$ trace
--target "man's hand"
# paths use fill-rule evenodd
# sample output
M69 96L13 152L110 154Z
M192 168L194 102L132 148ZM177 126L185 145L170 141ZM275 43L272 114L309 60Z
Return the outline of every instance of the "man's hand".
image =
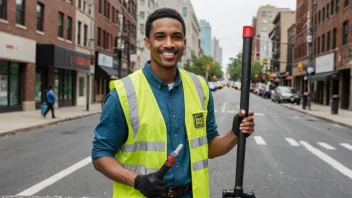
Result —
M255 114L251 111L248 112L248 117L246 118L243 117L245 116L245 112L246 111L242 110L237 114L236 114L233 120L233 124L232 129L233 133L238 137L239 133L239 131L242 131L246 136L247 137L253 133L255 124L254 121L254 117L252 116Z
M144 196L149 197L160 197L165 191L164 185L165 186L167 182L165 180L161 180L156 177L154 172L150 174L146 175L138 175L135 180L134 183L134 188L140 191Z

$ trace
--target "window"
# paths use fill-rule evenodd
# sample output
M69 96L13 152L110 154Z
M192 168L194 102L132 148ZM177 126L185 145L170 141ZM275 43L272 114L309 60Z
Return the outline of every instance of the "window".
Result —
M262 24L267 24L267 20L265 19L263 19L262 22Z
M150 8L150 0L146 0L148 1L148 8Z
M319 11L318 14L318 23L322 22L321 21L321 11Z
M78 0L78 7L81 8L82 8L81 1L83 0Z
M116 10L116 12L115 19L116 17L115 21L116 19L116 23L117 25L119 21L118 18L118 10Z
M98 11L101 15L102 13L102 0L99 0L99 4Z
M97 39L97 46L99 46L100 48L101 44L101 28L98 28Z
M262 27L261 30L261 32L267 32L267 27Z
M73 41L72 40L72 19L71 17L67 17L67 27L66 31L67 35L66 34L67 40Z
M344 3L344 7L347 7L349 4L349 0L345 0Z
M272 17L272 12L270 11L268 11L268 16L271 17Z
M183 7L182 9L182 13L183 17L187 17L187 11L188 13L187 8L188 7Z
M336 0L336 8L335 13L338 14L339 10L339 0Z
M315 20L314 18L315 24L316 27L318 19L317 16L319 15L315 14Z
M317 54L320 54L320 38L319 36L317 40L318 45L317 49L318 47Z
M82 22L78 21L77 28L77 44L81 44L81 23Z
M140 24L140 34L144 35L145 34L144 30L145 32L144 28L145 30L144 24Z
M329 4L327 4L326 11L326 17L328 20L329 16Z
M106 7L107 9L107 2L108 1L104 0L104 16L106 17L107 12Z
M110 4L108 2L107 7L107 16L106 16L110 21Z
M334 0L331 1L330 10L330 14L333 15L334 13Z
M112 5L112 10L111 15L112 13L111 19L113 20L110 20L114 23L116 23L115 20L115 9Z
M1 19L5 19L6 21L7 17L7 0L0 0L0 17Z
M145 0L140 0L140 5L144 6L145 4Z
M103 29L103 48L106 49L106 33Z
M342 38L342 45L346 45L348 40L348 21L345 21L343 24L343 28L342 35L343 33Z
M265 17L267 16L267 11L262 11L262 16Z
M86 11L86 1L84 1L83 4L83 10Z
M144 14L146 14L144 12L140 12L139 20L140 18L140 20L144 20L145 16Z
M326 20L325 19L325 8L324 6L322 13L322 21Z
M64 18L64 14L60 12L59 11L58 20L58 36L62 38L63 38L63 29L64 23L63 25L64 21L63 23Z
M20 99L20 82L19 65L18 63L14 63L10 62L0 61L0 106L12 106L19 105Z
M25 25L25 16L23 15L25 15L24 11L25 13L24 0L16 0L16 23L18 24Z
M84 25L84 39L83 43L84 41L84 46L87 46L87 41L88 37L87 39L88 35L88 26L86 25Z
M37 30L42 31L43 33L43 28L44 12L44 5L38 2L37 6L36 10L37 8Z
M330 48L331 44L330 46L331 40L331 32L330 30L327 34L327 51L331 50L330 49Z
M325 35L322 35L322 48L321 52L323 53L325 50Z
M333 44L332 49L335 49L337 46L337 28L334 28L333 31Z

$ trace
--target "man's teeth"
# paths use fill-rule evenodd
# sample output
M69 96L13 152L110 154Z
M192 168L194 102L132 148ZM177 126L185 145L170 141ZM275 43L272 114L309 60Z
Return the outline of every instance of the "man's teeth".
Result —
M175 54L173 53L168 53L164 52L163 55L166 56L173 56Z

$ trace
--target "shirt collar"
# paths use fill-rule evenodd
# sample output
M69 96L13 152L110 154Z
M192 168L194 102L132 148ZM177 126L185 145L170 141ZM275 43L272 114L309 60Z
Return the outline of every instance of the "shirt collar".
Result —
M148 81L151 85L156 87L160 89L161 88L164 86L167 86L167 84L158 78L152 70L150 66L150 61L147 61L143 69L143 73L144 73ZM174 86L175 87L179 86L181 83L181 79L179 69L177 71L176 78Z

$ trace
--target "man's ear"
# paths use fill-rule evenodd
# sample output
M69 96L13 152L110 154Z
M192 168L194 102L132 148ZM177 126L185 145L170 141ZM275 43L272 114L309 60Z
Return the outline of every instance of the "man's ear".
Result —
M187 41L185 37L184 42L185 49L187 46Z
M150 42L148 38L146 37L145 36L144 41L145 46L149 51L150 49Z

